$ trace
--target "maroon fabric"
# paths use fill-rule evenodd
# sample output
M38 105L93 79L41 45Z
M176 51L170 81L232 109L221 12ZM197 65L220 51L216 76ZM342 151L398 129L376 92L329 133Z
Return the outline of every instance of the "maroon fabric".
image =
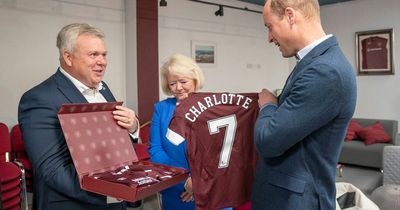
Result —
M1 163L0 164L0 182L2 183L14 180L20 177L21 173L20 169L15 165L13 163L7 162L3 162Z
M18 178L15 179L7 182L1 183L1 191L3 192L19 187L20 183L20 179Z
M4 209L8 209L17 205L19 206L21 204L21 200L20 196L16 196L11 199L6 201L2 201L2 208Z
M18 123L17 125L13 126L13 128L11 130L11 145L12 151L17 152L25 152L25 149L23 141L22 134Z
M150 158L150 154L148 153L149 145L147 144L139 144L133 143L134 148L136 153L139 160L149 160Z
M372 125L368 127L362 129L356 132L358 136L359 136L363 139L365 144L368 145L376 143L382 143L389 142L392 140L390 136L388 135L384 129L384 128L380 122L377 122Z
M142 197L166 188L175 184L188 177L183 169L175 168L170 168L171 172L179 173L179 175L173 177L166 182L151 186L146 186L153 183L162 181L140 176L130 177L118 176L109 172L122 169L119 167L134 163L133 169L142 170L150 166L162 169L165 167L154 164L148 164L144 162L139 162L130 138L128 132L117 124L112 113L117 105L121 105L122 102L104 103L66 104L61 106L58 115L63 132L76 169L79 177L82 189L131 201L134 201L138 197ZM142 190L137 189L137 185L147 187ZM130 188L123 186L122 183L132 187ZM109 182L117 182L122 184L115 184ZM101 181L100 178L108 180Z
M238 207L234 208L234 210L251 210L251 202L249 202L251 201L247 202L244 204Z
M118 183L124 184L130 186L140 186L140 187L149 185L163 181L173 177L178 174L174 169L170 170L165 169L155 166L131 165L125 167L121 167L115 170L96 174L92 175L94 178L108 181Z
M20 187L18 187L1 193L1 200L4 201L10 200L17 196L19 197L21 195L19 195L21 190Z
M352 119L349 124L345 138L346 141L353 140L357 138L358 137L356 133L358 131L363 128L356 120Z
M11 147L9 130L7 125L3 123L0 123L0 162L5 162L5 153L7 152L11 152Z
M33 174L32 165L26 154L25 148L22 135L19 124L15 124L11 130L11 135L10 133L11 139L11 149L13 157L14 158L23 165L25 169L25 173L26 185L29 186L29 192L32 192L31 188L32 186L33 178Z
M385 38L375 36L364 39L364 40L361 41L362 49L362 68L365 69L388 69L388 50L387 46L388 40Z
M63 132L76 169L81 178L84 174L89 174L95 171L106 170L125 164L134 162L138 160L133 148L129 135L126 129L121 128L116 122L113 117L112 111L114 111L116 105L121 105L123 102L110 102L108 103L96 103L74 104L66 104L61 107L58 115Z
M140 129L139 136L141 140L142 144L144 144L149 145L150 133L151 122L147 122L141 126Z
M258 94L252 93L233 94L227 93L192 93L177 106L174 114L169 126L169 130L167 134L168 139L172 142L178 139L186 139L188 159L193 182L193 189L196 207L197 210L206 209L216 209L239 206L249 200L256 167L257 153L253 141L253 133L255 121L258 115ZM173 138L176 134L180 135L180 138Z

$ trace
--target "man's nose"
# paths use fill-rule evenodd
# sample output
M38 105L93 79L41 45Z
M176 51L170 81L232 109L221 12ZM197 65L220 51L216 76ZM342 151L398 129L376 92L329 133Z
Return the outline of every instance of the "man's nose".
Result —
M102 55L100 56L98 56L97 63L97 64L102 65L106 65L107 63L107 57Z
M271 43L273 42L273 38L270 32L268 32L268 38L267 38L270 44Z

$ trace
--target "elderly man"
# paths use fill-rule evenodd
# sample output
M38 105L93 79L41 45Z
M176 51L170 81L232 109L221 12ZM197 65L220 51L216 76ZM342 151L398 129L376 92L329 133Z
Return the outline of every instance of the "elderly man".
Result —
M25 93L20 100L18 117L24 138L26 150L35 170L33 209L45 210L49 209L60 210L86 210L90 209L103 210L119 210L126 209L125 203L119 202L108 204L105 196L92 193L85 191L80 188L78 177L57 116L57 112L62 104L71 103L88 103L116 101L107 85L102 81L106 70L107 62L107 51L104 40L104 34L98 29L83 23L75 23L63 27L56 38L60 56L60 66L55 74ZM114 112L114 118L120 126L126 129L131 133L135 133L138 128L138 121L134 111L126 107L118 106Z

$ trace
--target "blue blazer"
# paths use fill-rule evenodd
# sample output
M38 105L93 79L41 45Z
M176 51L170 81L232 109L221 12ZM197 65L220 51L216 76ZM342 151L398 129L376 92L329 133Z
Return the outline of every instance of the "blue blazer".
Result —
M289 77L280 97L277 105L269 104L261 110L255 126L255 144L259 154L259 158L252 196L252 209L259 210L335 210L335 182L336 166L343 143L346 129L355 109L356 99L356 82L353 69L341 51L335 37L331 37L318 45L299 62Z
M19 104L18 117L24 139L25 147L29 157L32 162L35 171L34 184L34 192L33 209L43 210L48 209L64 210L113 209L126 209L125 204L121 203L107 205L105 196L100 195L88 192L81 189L79 184L78 177L69 152L57 115L59 109L62 104L71 103L88 103L85 98L67 77L57 70L57 72L46 80L23 94ZM107 101L115 101L114 97L105 83L103 83L103 90L100 91Z
M150 146L149 150L151 161L171 166L184 168L189 171L189 168L186 156L186 141L177 146L171 143L166 137L166 133L171 119L176 107L176 98L168 98L154 105L154 111L151 123L150 136ZM182 182L161 192L162 194L162 200L163 210L194 210L194 202L185 203L181 201L180 196L184 191L184 182Z

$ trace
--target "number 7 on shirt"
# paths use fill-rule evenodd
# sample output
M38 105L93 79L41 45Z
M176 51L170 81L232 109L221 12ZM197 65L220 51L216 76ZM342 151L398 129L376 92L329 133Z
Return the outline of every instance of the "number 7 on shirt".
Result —
M225 168L229 166L230 155L232 150L233 142L235 138L236 128L237 124L236 117L233 113L233 115L230 115L211 120L207 121L208 127L210 134L211 135L219 133L221 127L226 127L226 130L224 138L223 145L221 150L218 168Z

